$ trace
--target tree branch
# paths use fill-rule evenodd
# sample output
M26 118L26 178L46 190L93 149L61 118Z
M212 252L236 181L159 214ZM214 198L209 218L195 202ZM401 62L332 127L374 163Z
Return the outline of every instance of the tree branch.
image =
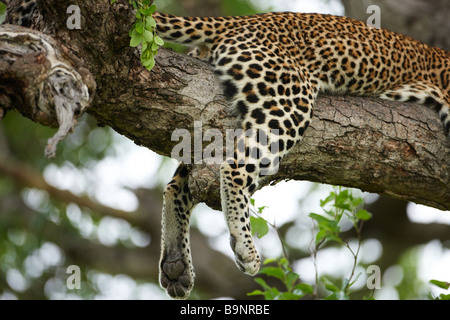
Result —
M57 144L72 130L77 118L91 102L90 92L95 91L95 85L89 72L82 67L79 60L51 38L39 32L13 25L1 25L0 33L0 109L10 109L14 108L30 119L45 125L58 126L58 131L54 137L49 140L45 155L50 157L54 156Z
M194 121L201 121L203 129L217 128L224 134L227 128L239 128L238 119L232 117L220 85L208 65L192 58L163 49L159 53L156 66L152 72L146 71L140 64L138 51L128 46L128 31L132 22L132 14L126 1L118 1L117 5L110 6L109 1L87 1L67 0L49 3L39 0L44 29L85 61L97 84L96 96L88 112L104 125L109 125L138 144L145 146L160 154L168 156L179 141L171 141L171 135L178 128L188 129L193 138ZM410 103L397 103L368 98L322 96L318 100L314 117L304 139L283 161L278 173L265 179L262 186L285 179L307 180L353 187L420 203L441 209L450 210L450 148L435 111ZM195 201L203 201L215 209L220 207L217 167L202 165L193 167L190 183ZM69 30L64 27L65 10L71 3L79 6L83 16L83 30Z

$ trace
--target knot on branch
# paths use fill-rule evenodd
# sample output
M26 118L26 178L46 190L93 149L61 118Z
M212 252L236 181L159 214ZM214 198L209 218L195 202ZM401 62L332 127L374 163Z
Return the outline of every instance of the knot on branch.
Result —
M49 139L45 152L47 158L55 155L57 143L65 138L72 130L76 123L76 119L81 116L92 101L92 93L95 89L95 83L91 74L82 65L79 59L70 54L66 48L56 42L51 38L37 31L13 25L1 25L0 30L0 108L6 109L15 109L32 120L48 126L60 127L53 138Z

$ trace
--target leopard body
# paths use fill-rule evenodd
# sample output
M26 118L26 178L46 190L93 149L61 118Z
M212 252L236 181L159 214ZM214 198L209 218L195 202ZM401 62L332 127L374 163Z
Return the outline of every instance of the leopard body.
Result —
M239 17L180 17L156 12L153 16L157 24L157 33L165 40L196 47L190 54L211 64L235 113L240 116L243 130L252 132L239 140L234 155L221 164L220 173L222 207L230 234L230 242L238 268L251 275L257 274L260 266L260 258L252 240L249 218L249 199L257 188L260 176L276 169L280 161L302 138L311 120L315 101L319 92L377 97L390 100L421 103L435 108L443 124L445 135L450 135L450 53L388 30L373 28L360 21L332 15L292 13L270 13ZM194 278L189 240L189 220L193 204L188 185L189 169L182 162L164 191L160 269L160 283L173 298L187 298L193 288ZM28 26L36 18L36 0L12 1L8 5L7 22ZM269 138L261 143L261 131ZM253 144L246 144L249 139Z
M256 189L263 169L276 168L281 160L302 138L311 120L316 98L320 92L377 97L395 101L416 102L434 107L438 113L448 137L450 129L450 53L438 48L432 47L406 36L383 29L373 28L360 21L332 15L292 13L270 13L239 17L180 17L156 12L157 32L165 40L196 47L190 54L211 64L235 113L240 116L243 130L255 132L248 137L257 143L250 146L239 140L233 157L225 160L220 169L222 209L225 216L230 234L230 242L237 266L245 273L253 275L258 272L261 261L252 239L249 218L249 198ZM170 227L177 230L172 239L180 239L167 246L163 241L160 265L160 283L172 297L186 298L192 288L194 277L188 240L188 222L192 206L187 186L188 172L185 164L181 164L165 191L163 221L178 221ZM257 132L266 132L270 137L265 146L260 145ZM173 204L174 200L178 204L173 211ZM268 130L273 130L276 134L268 134ZM270 151L263 153L264 147Z

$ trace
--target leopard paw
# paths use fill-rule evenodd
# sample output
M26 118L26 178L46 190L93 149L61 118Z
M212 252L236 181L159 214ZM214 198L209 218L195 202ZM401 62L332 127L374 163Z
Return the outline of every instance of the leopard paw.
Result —
M194 284L194 272L189 259L183 258L176 254L172 255L169 254L161 259L160 268L160 285L166 290L167 294L173 298L180 299L185 299L189 296Z
M253 276L257 274L260 268L261 261L258 253L253 245L253 241L249 240L248 239L247 244L237 242L235 237L231 235L230 238L230 245L235 255L235 262L239 269L243 272L249 275Z

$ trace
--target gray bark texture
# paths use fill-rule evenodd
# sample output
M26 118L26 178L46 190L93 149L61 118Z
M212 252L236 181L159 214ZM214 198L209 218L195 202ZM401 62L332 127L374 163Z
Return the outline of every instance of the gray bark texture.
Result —
M208 64L165 49L160 50L155 68L150 73L140 65L139 50L129 47L128 31L133 20L133 12L129 9L128 1L120 0L112 6L109 1L79 0L64 0L51 2L38 0L39 9L42 17L36 27L63 45L73 55L78 57L94 79L96 86L88 112L97 119L100 125L107 125L131 139L137 144L145 146L162 155L170 156L172 149L180 142L171 140L172 133L177 129L188 129L193 137L194 121L202 121L203 130L216 128L225 134L225 129L238 129L238 120L231 115L220 85ZM307 131L304 139L283 161L278 174L264 178L262 186L286 179L305 180L354 187L443 209L450 210L450 143L444 135L440 121L434 111L412 103L398 103L366 98L322 96L318 101L311 127ZM220 208L218 166L203 165L193 166L190 183L194 199L198 202L205 202L213 208ZM69 30L66 26L66 8L71 5L79 5L82 16L82 30ZM24 84L23 92L28 89L29 84ZM20 105L15 108L25 114Z

